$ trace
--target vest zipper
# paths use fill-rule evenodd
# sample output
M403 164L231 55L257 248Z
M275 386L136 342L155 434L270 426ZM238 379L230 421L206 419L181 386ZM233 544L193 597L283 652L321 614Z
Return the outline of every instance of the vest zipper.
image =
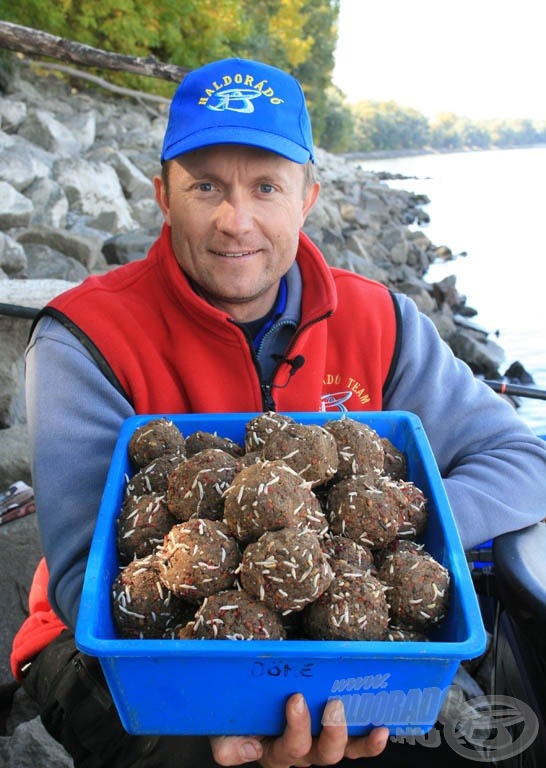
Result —
M262 404L264 412L276 411L276 405L271 392L272 386L271 384L262 383L260 384L262 395Z
M273 384L261 381L260 370L260 365L250 336L243 331L248 343L250 352L258 375L262 398L262 407L264 412L271 411L276 411L276 404L272 394L272 390ZM292 349L298 336L307 328L312 325L325 320L329 318L334 313L330 310L323 315L310 321L296 329L291 341L285 351L285 356ZM236 325L235 321L230 318L230 322Z

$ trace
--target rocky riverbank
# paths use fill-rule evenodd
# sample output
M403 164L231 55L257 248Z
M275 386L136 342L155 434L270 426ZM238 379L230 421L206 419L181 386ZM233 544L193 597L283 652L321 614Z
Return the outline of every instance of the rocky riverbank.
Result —
M28 461L23 390L23 353L31 322L20 307L40 309L51 297L91 275L143 257L162 226L161 216L153 198L152 176L159 171L158 157L166 121L166 108L88 89L75 80L66 82L22 63L12 72L0 72L0 443L0 492L16 479L31 482ZM422 311L431 317L445 340L478 373L496 377L503 358L501 349L467 319L475 313L458 293L453 277L431 286L424 280L429 265L437 259L451 258L450 248L434 246L419 227L426 224L425 200L407 192L392 190L375 176L356 169L350 161L318 151L318 174L324 190L304 229L322 249L328 262L370 277L413 297ZM0 557L7 566L2 570L3 620L0 670L0 746L0 762L7 766L59 766L71 764L49 741L23 700L13 715L8 660L10 640L23 618L32 570L40 554L34 515L0 527Z
M161 225L161 216L153 198L152 176L159 171L158 157L166 121L166 106L141 103L42 74L23 63L15 72L1 76L4 87L0 102L0 303L38 308L57 293L92 274L144 256ZM422 311L429 315L452 348L478 373L495 376L502 361L502 350L480 329L474 328L468 320L474 313L459 294L453 277L432 286L424 280L428 267L435 259L452 257L449 248L435 246L417 226L426 223L425 200L409 192L392 190L374 175L358 170L350 161L318 151L318 173L324 190L305 226L307 232L322 249L328 262L379 280L395 290L412 295ZM28 479L23 459L15 457L15 449L24 433L25 414L22 393L22 354L31 320L0 314L0 333L3 353L0 360L0 428L11 459L0 456L0 487L14 478Z

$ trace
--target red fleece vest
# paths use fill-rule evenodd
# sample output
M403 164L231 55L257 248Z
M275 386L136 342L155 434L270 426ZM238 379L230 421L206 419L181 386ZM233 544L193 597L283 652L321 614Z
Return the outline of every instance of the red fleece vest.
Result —
M83 284L54 299L49 305L71 321L91 342L108 365L137 413L181 412L243 412L263 410L260 383L246 334L223 312L211 306L196 294L179 268L170 244L170 231L167 226L145 260L126 265L103 276L88 278ZM320 411L328 402L335 404L344 392L346 410L381 410L382 390L391 365L396 340L396 321L392 297L386 287L349 272L329 268L317 248L302 234L297 258L303 280L302 321L287 353L289 359L302 354L305 364L290 378L290 365L281 365L274 380L273 394L278 411Z
M138 413L231 412L261 411L264 407L258 375L248 340L242 330L231 321L229 316L211 306L194 292L180 268L170 245L170 230L166 226L146 259L125 265L102 276L89 277L81 285L53 299L47 310L66 323L92 352L98 364L118 385ZM386 287L350 272L329 268L318 249L302 233L297 258L303 282L301 323L285 355L291 359L301 354L305 363L290 377L290 364L281 364L274 377L272 393L278 411L363 410L382 410L382 391L391 369L397 342L397 323L393 299ZM64 628L46 603L47 570L43 567L36 575L30 599L31 607L39 605L40 615L29 617L15 638L11 661L14 674L19 677L21 667Z

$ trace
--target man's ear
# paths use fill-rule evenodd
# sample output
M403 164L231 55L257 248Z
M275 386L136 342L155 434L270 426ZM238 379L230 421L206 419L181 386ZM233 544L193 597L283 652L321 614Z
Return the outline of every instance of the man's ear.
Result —
M319 196L320 190L320 182L315 182L309 186L304 197L302 209L302 225L315 204Z
M153 182L156 201L162 212L166 222L170 227L170 210L167 191L164 183L162 177L157 175L153 177Z

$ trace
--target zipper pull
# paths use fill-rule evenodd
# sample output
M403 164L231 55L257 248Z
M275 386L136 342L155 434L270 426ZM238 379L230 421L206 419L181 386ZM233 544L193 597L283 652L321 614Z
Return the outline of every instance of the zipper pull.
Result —
M276 406L272 394L271 390L272 388L270 384L261 383L261 385L263 408L264 412L272 411L276 411Z

